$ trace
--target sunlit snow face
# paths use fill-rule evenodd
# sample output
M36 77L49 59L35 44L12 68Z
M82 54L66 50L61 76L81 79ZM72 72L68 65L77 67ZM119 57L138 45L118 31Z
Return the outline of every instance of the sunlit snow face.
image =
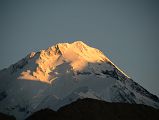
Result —
M53 73L59 65L66 63L68 63L71 67L73 71L82 71L86 69L88 65L88 63L93 63L110 62L110 60L99 50L95 48L90 47L81 41L75 41L77 42L69 43L60 43L54 46L50 47L46 50L41 50L40 52L36 53L30 53L29 58L27 58L27 62L30 64L27 64L21 73L19 77L18 75L18 79L35 80L40 80L40 81L48 83L50 78L50 75L55 76L56 72ZM62 70L59 72L58 70L58 74L60 74L64 71Z

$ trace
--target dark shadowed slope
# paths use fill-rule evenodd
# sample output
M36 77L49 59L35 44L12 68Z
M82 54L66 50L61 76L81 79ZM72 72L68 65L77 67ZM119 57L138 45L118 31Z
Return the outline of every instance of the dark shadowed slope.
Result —
M15 117L11 116L1 113L0 114L0 120L16 120Z
M104 101L87 98L85 99L80 99L75 102L72 103L61 108L56 112L49 109L44 109L37 112L26 119L28 120L71 120L158 120L159 118L159 110L148 106L143 105L120 103L109 103Z

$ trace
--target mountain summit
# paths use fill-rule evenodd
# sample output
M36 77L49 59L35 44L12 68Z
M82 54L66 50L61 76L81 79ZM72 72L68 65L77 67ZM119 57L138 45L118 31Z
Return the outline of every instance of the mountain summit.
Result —
M77 41L72 43L60 43L48 48L48 49L37 52L32 52L24 58L16 63L7 68L0 71L0 112L13 115L18 119L24 119L32 113L39 110L44 108L48 108L56 110L65 105L73 102L80 98L80 99L87 98L91 98L110 102L114 102L140 104L144 104L155 108L159 108L159 101L158 97L152 94L135 82L130 78L107 58L100 50L91 47L87 45L81 41Z

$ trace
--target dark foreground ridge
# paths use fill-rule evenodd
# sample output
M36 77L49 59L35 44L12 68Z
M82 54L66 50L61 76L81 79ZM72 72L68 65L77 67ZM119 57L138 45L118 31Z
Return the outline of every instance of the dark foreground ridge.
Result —
M0 113L0 120L16 120L14 116L4 115L6 114Z
M61 108L56 112L47 108L48 109L39 110L41 111L36 112L26 119L27 120L159 120L159 110L148 106L142 105L133 104L119 103L110 103L103 101L92 99L87 98L85 99L80 99L72 103Z
M98 100L87 98L83 99L79 99L76 101L59 109L57 112L50 109L49 108L43 109L34 113L25 120L159 120L159 109L155 109L151 107L144 105L135 104L119 103L111 103L99 100ZM12 116L10 116L0 113L0 120L14 120L16 119Z

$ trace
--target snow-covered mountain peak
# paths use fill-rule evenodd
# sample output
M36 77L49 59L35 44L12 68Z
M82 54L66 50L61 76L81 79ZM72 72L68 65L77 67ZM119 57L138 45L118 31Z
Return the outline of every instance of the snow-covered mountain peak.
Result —
M85 49L83 50L88 50L86 49L90 47L83 42L81 41L76 41L70 44L73 45L73 46L78 48L82 50Z
M130 103L143 104L151 106L159 109L159 101L158 97L152 94L135 82L130 78L115 65L99 50L95 48L91 47L87 45L81 41L76 41L72 43L59 43L53 46L35 53L36 52L30 52L27 56L16 63L12 65L8 68L0 71L0 112L9 113L16 116L19 119L23 119L27 116L36 111L40 109L48 107L55 110L80 98L90 98L108 101L111 102L123 102Z
M30 59L26 61L32 61L32 64L35 64L33 69L29 72L31 73L33 77L42 81L48 81L49 77L49 73L59 65L64 63L65 62L69 63L73 70L76 71L80 71L84 69L88 64L89 63L102 63L107 62L111 63L111 61L99 50L95 48L90 47L81 41L76 41L72 43L59 43L45 50L41 50L40 52L35 53L33 52L28 55ZM23 73L21 78L25 78L24 75L24 71L22 71ZM21 63L21 61L17 63Z
M72 43L59 43L54 46L53 46L50 48L55 49L56 53L57 51L61 53L61 54L65 54L69 52L71 55L71 52L78 54L78 56L84 57L86 60L90 61L94 61L93 59L96 57L96 61L98 59L100 60L99 56L104 58L108 60L108 58L106 58L106 56L99 50L95 48L89 46L84 43L85 42L80 41L76 41ZM92 59L88 59L88 57L90 58ZM68 53L67 55L69 56ZM95 57L91 57L94 56L95 56ZM67 57L66 55L65 57Z
M71 46L75 48L76 47L80 49L84 47L90 47L83 42L78 40L76 41L75 41L71 43L58 43L54 46L60 46L61 48L66 47L66 48Z
M50 79L50 73L58 66L64 63L65 62L69 63L71 67L74 72L81 71L85 70L87 68L88 70L88 64L107 63L114 65L113 64L101 51L95 48L91 47L87 45L81 41L76 41L72 43L59 43L53 46L48 48L45 50L41 50L38 52L33 52L29 53L26 57L14 64L10 68L12 74L16 74L17 78L19 79L38 80L48 83ZM95 70L97 69L93 67L94 71Z

